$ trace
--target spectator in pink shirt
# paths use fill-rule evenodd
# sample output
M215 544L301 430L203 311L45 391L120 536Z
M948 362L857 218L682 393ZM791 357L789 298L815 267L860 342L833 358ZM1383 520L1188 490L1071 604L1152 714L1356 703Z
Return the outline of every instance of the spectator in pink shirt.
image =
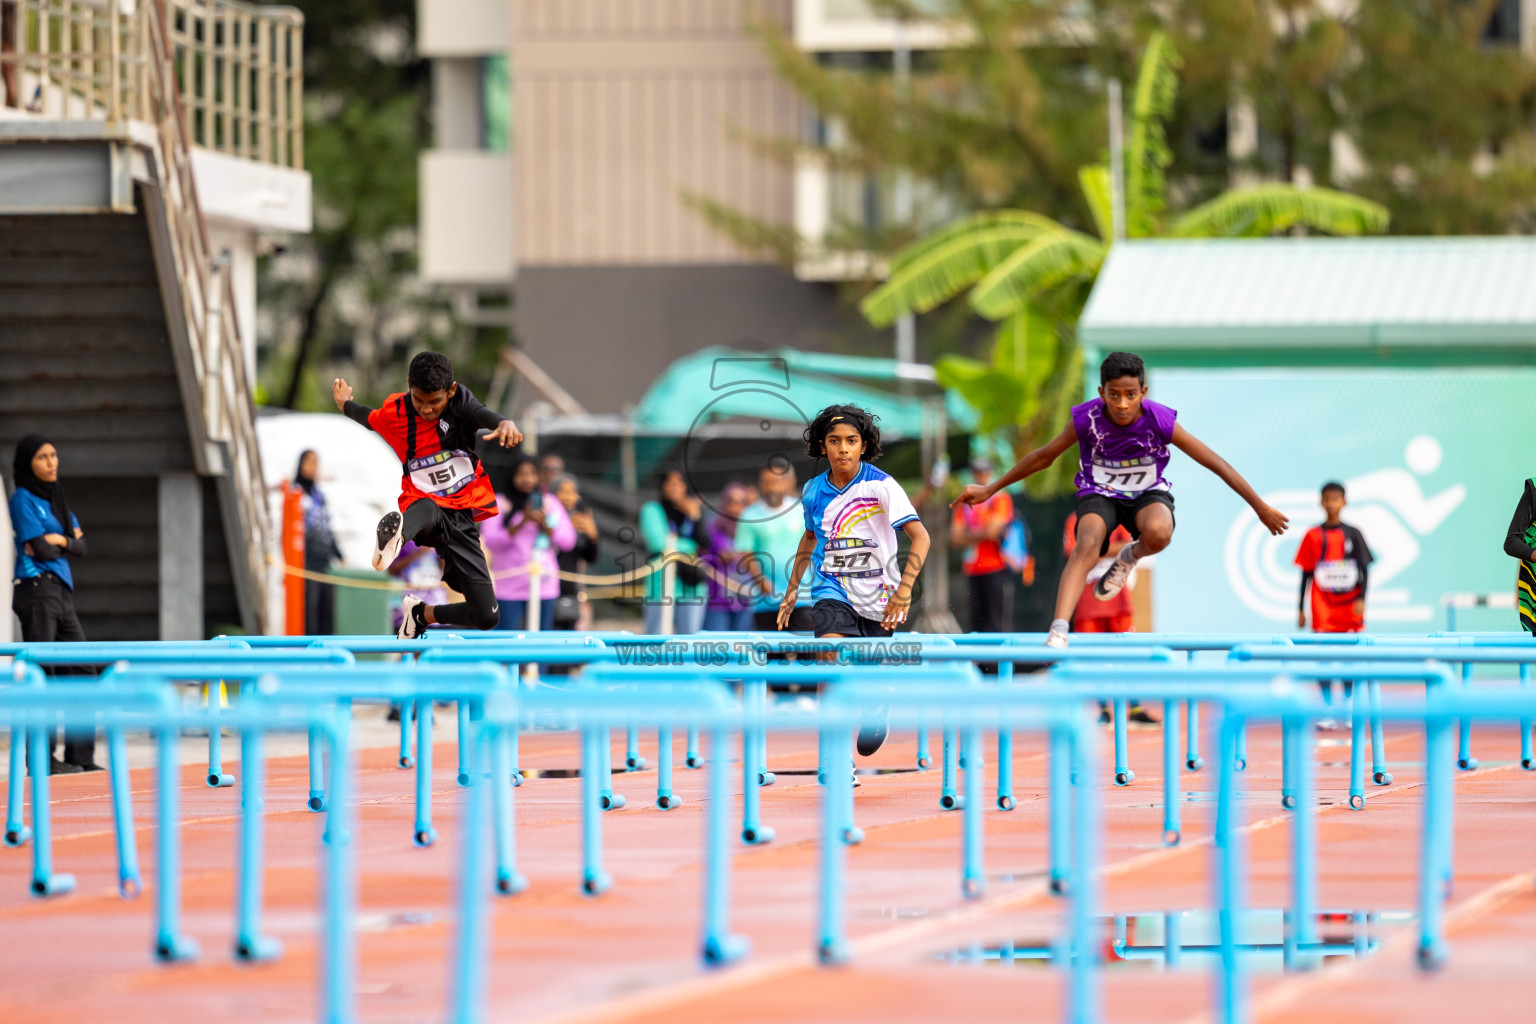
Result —
M497 496L500 515L481 524L481 535L490 556L490 565L499 612L499 629L533 629L528 623L528 605L533 565L538 571L539 620L536 628L551 631L556 603L560 590L556 552L572 550L577 542L576 532L564 507L555 497L541 489L535 460L524 455L514 463L510 493Z

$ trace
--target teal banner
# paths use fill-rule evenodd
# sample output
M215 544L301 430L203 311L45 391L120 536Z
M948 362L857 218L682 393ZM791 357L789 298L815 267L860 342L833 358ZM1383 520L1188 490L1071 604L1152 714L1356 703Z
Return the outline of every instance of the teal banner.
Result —
M1349 501L1341 517L1361 530L1375 557L1369 576L1366 630L1376 632L1444 629L1444 597L1451 593L1512 594L1516 567L1501 547L1526 477L1536 474L1536 460L1525 456L1525 446L1536 434L1536 369L1503 368L1468 370L1151 370L1149 396L1178 410L1178 423L1229 461L1267 501L1291 518L1291 528L1281 537L1271 537L1244 502L1219 479L1177 451L1167 472L1175 494L1177 527L1173 542L1152 567L1155 628L1174 631L1294 631L1301 575L1292 562L1303 533L1322 522L1318 491L1330 479L1344 483ZM1481 628L1518 629L1512 607L1487 624Z

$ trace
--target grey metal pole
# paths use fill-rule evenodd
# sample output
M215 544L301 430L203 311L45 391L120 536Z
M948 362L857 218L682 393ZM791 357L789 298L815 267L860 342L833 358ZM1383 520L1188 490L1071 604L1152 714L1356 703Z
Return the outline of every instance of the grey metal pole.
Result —
M1111 79L1108 84L1108 110L1112 213L1112 240L1123 240L1126 236L1124 146L1123 129L1122 88L1119 79Z
M910 91L911 69L911 53L907 38L907 27L904 20L898 20L895 27L893 57L894 89L897 101L905 100ZM915 315L908 313L899 317L895 324L895 357L898 362L909 363L916 361L916 342ZM907 224L913 215L913 188L910 173L903 170L898 172L894 185L893 214L898 223Z

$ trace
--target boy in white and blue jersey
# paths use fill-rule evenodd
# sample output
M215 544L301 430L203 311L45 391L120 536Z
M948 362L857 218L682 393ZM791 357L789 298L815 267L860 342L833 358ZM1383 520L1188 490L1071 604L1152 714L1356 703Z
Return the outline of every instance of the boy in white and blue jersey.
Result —
M822 410L804 433L809 456L827 459L829 469L806 484L801 495L805 529L798 546L779 613L779 628L784 629L797 603L799 585L808 568L812 573L813 623L817 638L887 637L908 618L913 586L930 549L930 538L905 492L890 476L869 463L881 454L879 431L873 416L857 406L839 405ZM883 714L877 723L861 727L857 747L862 756L875 752L886 734ZM902 566L896 535L898 527L911 539L911 550Z

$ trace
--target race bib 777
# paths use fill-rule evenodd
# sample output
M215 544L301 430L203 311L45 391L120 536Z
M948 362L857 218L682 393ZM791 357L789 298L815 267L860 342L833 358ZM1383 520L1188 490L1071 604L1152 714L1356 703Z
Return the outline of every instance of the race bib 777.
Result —
M1135 496L1152 487L1157 481L1159 476L1156 462L1149 457L1138 460L1113 461L1107 464L1097 461L1092 463L1092 477L1095 485L1121 495Z

